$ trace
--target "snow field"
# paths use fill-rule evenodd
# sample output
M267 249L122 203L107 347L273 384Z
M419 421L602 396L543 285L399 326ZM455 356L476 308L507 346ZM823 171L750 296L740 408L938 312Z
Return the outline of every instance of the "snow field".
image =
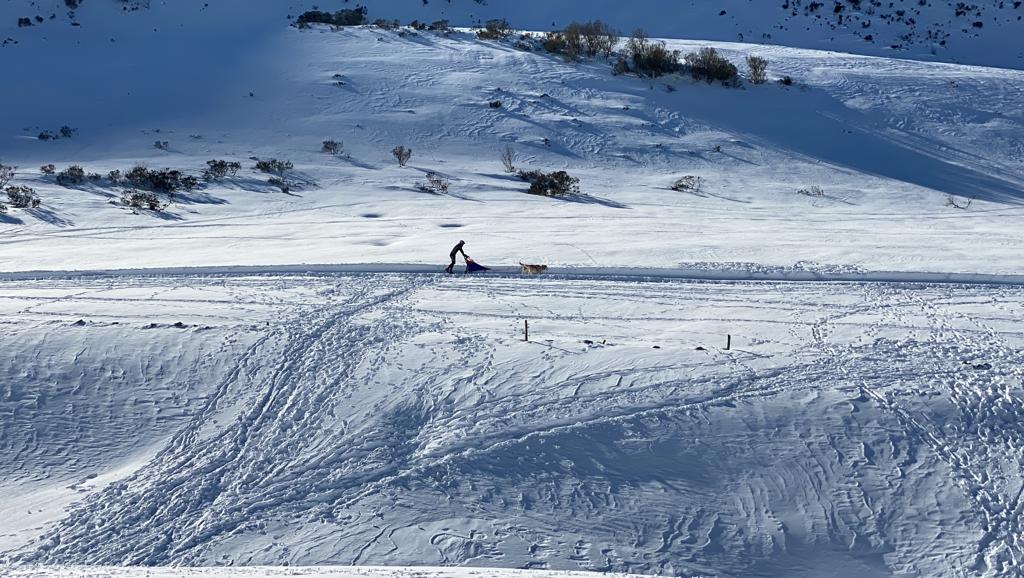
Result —
M97 34L76 40L56 36L34 50L64 50L69 68L89 77L108 58L131 59L144 94L119 84L90 85L97 95L43 107L16 102L0 123L9 136L2 159L23 171L16 181L35 187L44 201L42 208L11 212L0 226L0 269L11 271L76 269L352 263L441 264L456 239L467 239L470 254L488 265L513 265L521 260L559 266L675 268L704 263L910 272L1020 274L1024 153L1020 145L1024 80L1021 71L927 63L744 44L717 44L734 62L753 52L769 57L772 78L790 74L798 85L727 89L675 77L652 80L611 76L607 61L569 65L550 55L517 51L507 45L475 41L469 34L405 36L371 29L297 31L283 26L239 38L220 57L182 69L177 54L162 50L187 32L194 45L210 50L225 41L211 31L169 28L158 38L123 36L121 19L92 23L112 27L117 43ZM212 157L243 162L242 175L193 194L180 194L164 214L136 214L116 204L120 191L99 183L68 190L39 175L36 166L78 164L101 174L138 163L198 173ZM502 172L498 151L507 143L517 148L519 168L564 169L581 178L583 195L561 200L525 196L526 184ZM250 157L291 159L296 165L291 194L281 194L253 169ZM52 74L19 59L19 78L40 90L22 94L51 94ZM82 133L73 139L39 143L33 135L56 122L74 124ZM449 195L427 195L414 187L431 170L452 180ZM700 175L706 184L698 193L679 193L667 187L682 174ZM337 158L319 152L324 138L343 140L349 157ZM414 149L410 166L400 169L388 152L399 143ZM948 196L975 200L967 211L946 206ZM824 197L798 195L798 191L820 185ZM685 52L705 42L668 41ZM170 141L168 152L153 149L154 139ZM181 87L200 84L209 90L184 92Z
M103 341L115 315L95 305L144 295L173 307L145 315L162 320L159 330L130 315L117 325L160 354L174 349L162 343L187 338L212 356L206 363L217 370L197 401L180 396L177 430L145 430L151 450L116 482L89 485L64 516L58 510L17 533L11 560L36 563L239 565L445 564L728 576L819 575L842 567L850 576L1008 574L1019 570L1021 363L1019 325L1024 296L1016 286L599 281L367 274L356 275L130 278L6 282L24 316L12 316L3 342L26 342L47 363L65 353L67 334ZM58 419L52 380L25 380L17 415L40 428ZM6 467L32 477L41 456L77 441L42 437ZM90 422L100 410L83 415L80 430L107 427L106 444L125 453L139 441L115 427ZM106 467L88 459L63 466L68 480L89 471L105 481ZM198 335L210 340L246 338L238 345L205 348ZM531 319L531 342L522 342L522 319ZM112 366L129 363L124 353L104 358ZM159 389L160 381L137 380L135 387ZM184 306L196 303L196 328ZM733 335L733 349L724 350L726 332Z

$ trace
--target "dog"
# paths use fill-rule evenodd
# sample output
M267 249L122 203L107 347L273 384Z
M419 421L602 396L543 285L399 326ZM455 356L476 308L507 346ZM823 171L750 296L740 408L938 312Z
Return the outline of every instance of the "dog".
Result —
M520 262L522 269L522 273L528 275L538 275L543 273L548 270L548 265L527 264Z

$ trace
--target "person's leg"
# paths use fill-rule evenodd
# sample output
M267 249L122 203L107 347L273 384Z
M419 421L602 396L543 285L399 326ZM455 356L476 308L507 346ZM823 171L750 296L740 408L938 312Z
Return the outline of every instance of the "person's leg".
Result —
M445 271L450 274L453 273L453 270L456 263L456 259L455 256L452 256L450 265L447 267Z

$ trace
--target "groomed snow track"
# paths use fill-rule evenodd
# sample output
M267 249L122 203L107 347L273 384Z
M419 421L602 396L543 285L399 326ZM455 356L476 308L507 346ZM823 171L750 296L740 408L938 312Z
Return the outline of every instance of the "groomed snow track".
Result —
M765 266L754 264L745 265L709 263L700 266L671 269L630 267L578 267L549 269L543 276L566 280L592 280L645 281L663 280L700 281L842 282L904 284L1024 285L1024 275L913 271L868 271L855 268L789 268ZM154 277L268 275L315 274L440 274L444 266L420 264L368 264L352 263L348 264L320 264L241 266L171 267L167 268L0 272L0 281L140 276ZM472 274L477 277L517 277L521 275L521 267L490 266L490 271ZM458 264L456 273L465 268Z

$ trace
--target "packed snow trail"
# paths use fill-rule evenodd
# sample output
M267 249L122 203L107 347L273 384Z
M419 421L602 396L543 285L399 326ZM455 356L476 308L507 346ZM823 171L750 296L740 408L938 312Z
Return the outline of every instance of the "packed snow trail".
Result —
M218 353L220 382L149 458L118 478L96 484L64 516L53 515L43 529L19 531L26 546L6 552L20 562L111 564L447 564L731 576L820 575L841 566L850 576L1001 576L1021 572L1021 497L1024 433L1020 425L1022 287L906 284L640 281L492 277L480 278L368 273L340 275L104 278L5 282L0 305L17 296L21 314L7 316L13 327L33 326L41 362L64 351L45 344L72 330L104 338L92 315L108 320L113 306L171 283L199 294L234 294L235 302L210 298L196 314L251 333L246 345ZM48 419L47 382L27 381L41 401L18 410L27 418ZM12 468L29 479L45 446L23 449ZM522 319L530 319L532 342L522 342ZM265 294L267 306L236 307ZM724 333L733 334L733 349L724 351Z

